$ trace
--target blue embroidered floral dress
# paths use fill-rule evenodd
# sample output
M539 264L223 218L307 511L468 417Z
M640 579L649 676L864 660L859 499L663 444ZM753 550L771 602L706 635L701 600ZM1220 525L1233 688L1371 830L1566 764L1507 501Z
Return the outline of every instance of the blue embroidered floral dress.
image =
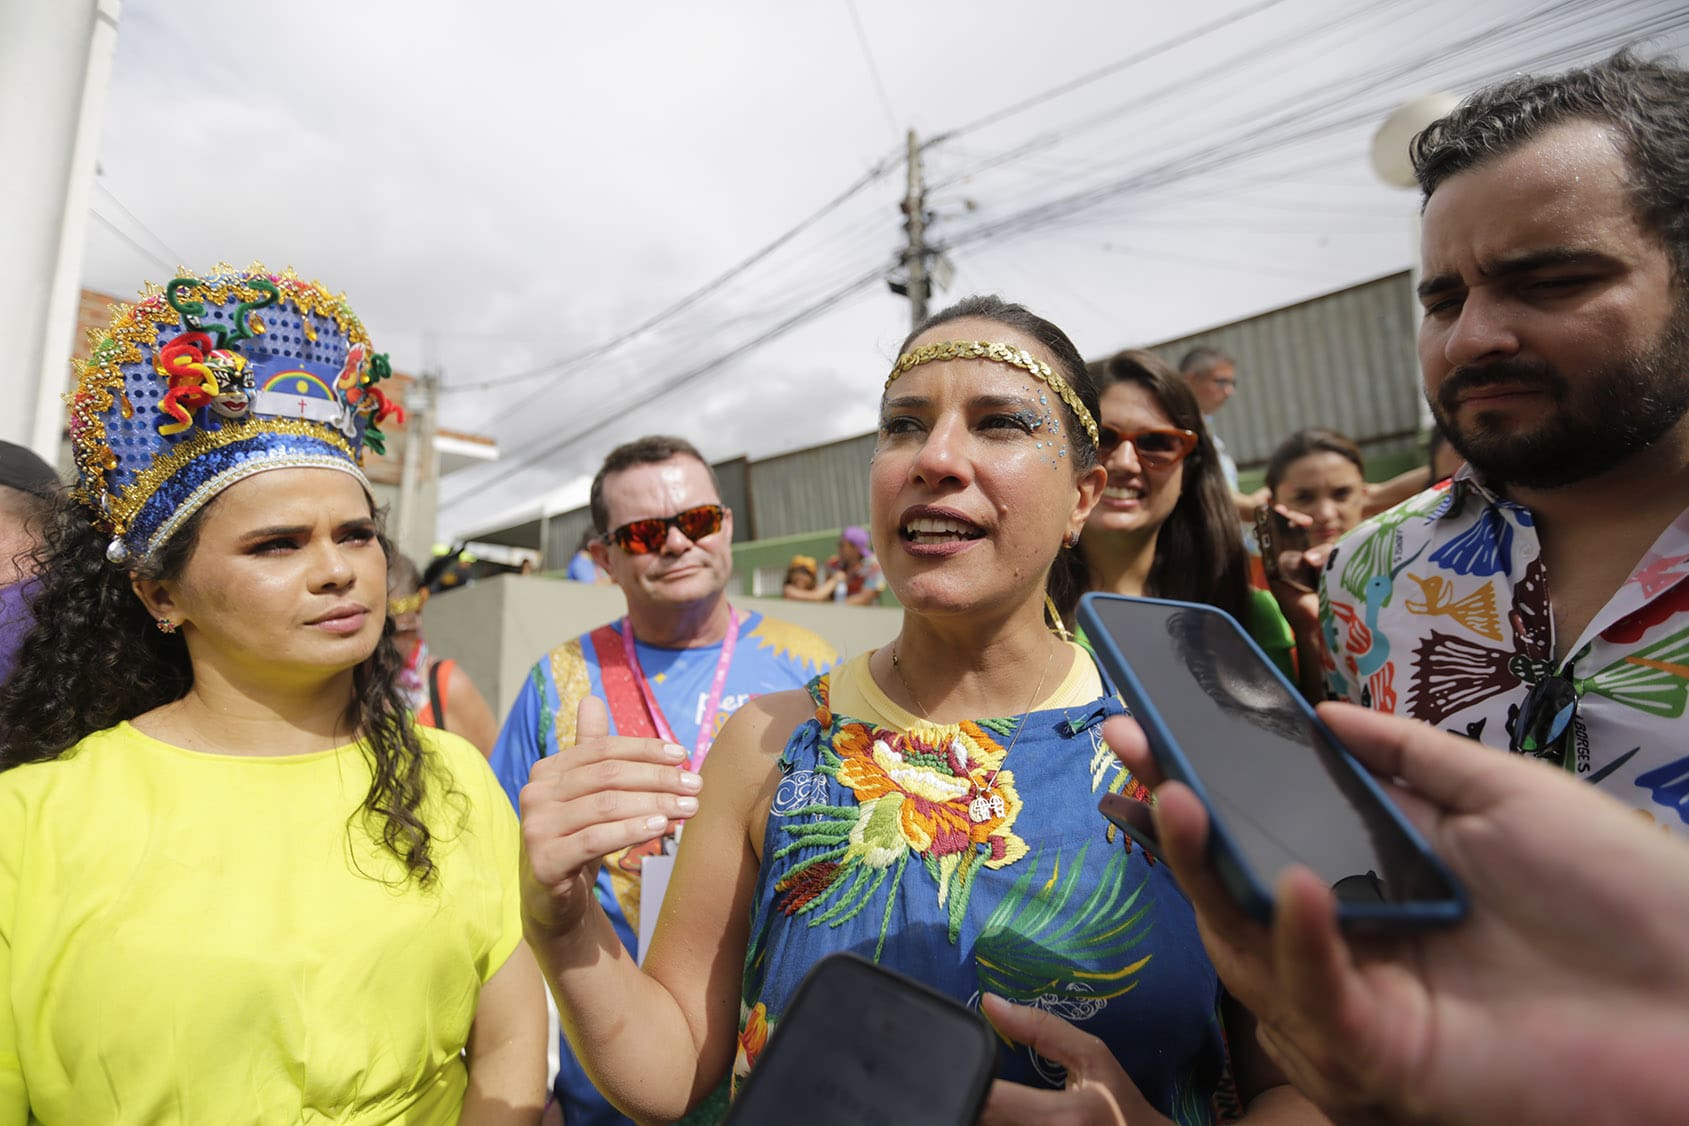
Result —
M767 824L744 978L736 1081L750 1071L803 975L821 957L847 949L920 980L976 1007L983 990L1056 1013L1106 1041L1150 1103L1181 1124L1212 1122L1226 1054L1217 1010L1221 988L1196 932L1193 913L1166 870L1132 847L1095 810L1103 791L1140 790L1099 736L1102 720L1121 709L1111 698L999 720L892 729L831 712L825 675L809 683L816 714L793 734L780 761L781 778ZM1060 1086L1061 1070L1021 1045L1000 1045L998 1077L1041 1086ZM983 797L982 820L970 818L970 805ZM867 677L865 656L847 671Z

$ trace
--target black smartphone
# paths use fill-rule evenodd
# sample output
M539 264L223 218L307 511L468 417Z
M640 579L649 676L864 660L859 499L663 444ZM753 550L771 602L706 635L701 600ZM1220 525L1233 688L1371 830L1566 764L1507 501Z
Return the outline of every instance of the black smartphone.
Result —
M1307 526L1295 522L1273 505L1267 504L1256 507L1254 518L1257 544L1259 548L1264 570L1268 578L1309 592L1318 590L1319 572L1302 557L1311 545Z
M806 1126L898 1123L913 1126L966 1126L976 1121L995 1073L996 1044L993 1032L981 1014L921 983L847 952L822 958L804 978L724 1120L724 1126L785 1126L799 1120Z
M1105 795L1098 801L1098 808L1105 818L1119 828L1157 860L1164 860L1160 848L1160 841L1153 821L1150 803L1122 794L1110 793Z
M1162 774L1190 785L1210 813L1209 853L1223 881L1246 912L1263 922L1271 920L1273 889L1286 866L1301 863L1320 874L1336 892L1340 921L1351 928L1399 929L1454 922L1465 915L1465 898L1457 882L1365 769L1348 754L1292 685L1230 615L1208 605L1088 593L1080 601L1079 620L1103 665L1142 728ZM1124 830L1150 847L1141 833L1148 809L1114 809Z

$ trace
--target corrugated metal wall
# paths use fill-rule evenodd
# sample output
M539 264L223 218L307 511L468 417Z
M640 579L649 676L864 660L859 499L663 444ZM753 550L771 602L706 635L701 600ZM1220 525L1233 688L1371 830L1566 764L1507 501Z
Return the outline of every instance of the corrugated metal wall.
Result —
M1175 366L1187 351L1201 344L1217 347L1236 357L1239 383L1236 393L1215 419L1215 428L1240 466L1264 462L1282 439L1302 426L1329 426L1374 449L1402 445L1418 429L1421 386L1415 348L1416 320L1408 273L1404 271L1292 306L1154 346L1150 349Z
M545 523L543 568L549 570L559 570L567 567L579 544L581 536L592 526L590 508L584 506L546 518Z
M755 527L758 538L770 538L863 523L868 519L868 468L877 434L867 434L754 462L749 464L749 490L755 509Z

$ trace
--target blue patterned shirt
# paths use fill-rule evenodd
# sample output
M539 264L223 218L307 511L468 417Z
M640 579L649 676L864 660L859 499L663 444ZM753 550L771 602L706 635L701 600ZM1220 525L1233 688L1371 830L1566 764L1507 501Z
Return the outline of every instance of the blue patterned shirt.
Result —
M1664 530L1617 591L1571 645L1556 646L1547 575L1532 512L1484 488L1467 466L1453 478L1362 524L1340 542L1327 562L1321 589L1322 626L1330 662L1325 670L1333 694L1385 712L1404 714L1506 750L1522 703L1535 684L1551 673L1570 679L1580 699L1565 766L1651 819L1689 836L1689 723L1684 722L1689 677L1689 511Z

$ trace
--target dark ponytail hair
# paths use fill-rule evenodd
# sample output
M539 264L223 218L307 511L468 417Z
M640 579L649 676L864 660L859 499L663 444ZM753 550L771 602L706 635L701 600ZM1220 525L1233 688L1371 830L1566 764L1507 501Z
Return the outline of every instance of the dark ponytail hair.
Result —
M1079 398L1094 424L1099 418L1098 388L1078 349L1059 327L1022 306L990 295L969 296L929 317L906 337L898 352L907 352L915 339L943 323L968 318L990 320L1038 341L1055 359L1055 368ZM1085 567L1077 551L1063 546L1052 562L1045 590L1063 619L1071 622L1079 596L1087 590ZM1058 396L1050 396L1060 408L1073 456L1072 461L1076 475L1098 464L1096 447L1074 409Z
M193 670L183 638L160 632L133 591L129 572L106 561L106 537L91 524L87 510L68 496L58 499L33 557L40 584L31 606L35 624L21 642L16 670L0 692L0 771L57 758L84 738L183 697L193 685ZM429 765L397 678L404 664L392 640L393 626L389 618L373 654L354 670L354 691L345 714L346 727L361 739L373 779L358 814L418 884L429 884L437 871L431 852L433 834L421 816L430 774L444 775ZM215 499L192 516L136 573L143 579L179 578L195 550L206 513L217 503ZM383 534L378 540L390 560L395 553Z

